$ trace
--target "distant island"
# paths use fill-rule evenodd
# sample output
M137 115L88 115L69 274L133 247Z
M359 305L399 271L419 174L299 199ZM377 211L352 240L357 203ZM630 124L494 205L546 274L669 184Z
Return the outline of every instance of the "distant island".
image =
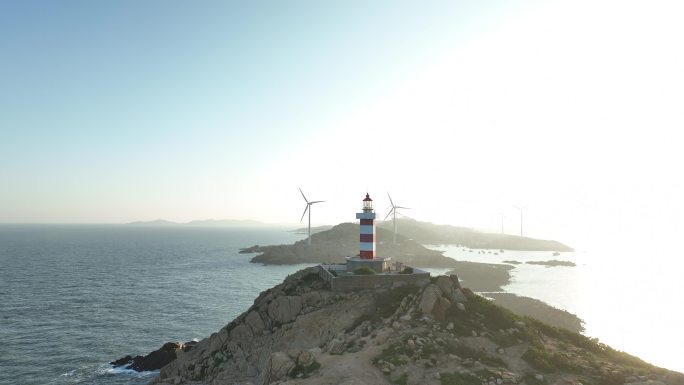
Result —
M546 261L530 261L526 262L527 264L536 265L542 265L547 267L560 266L570 267L574 267L577 265L576 264L570 261L553 260L550 260Z
M269 226L266 223L252 220L240 220L228 219L218 220L214 219L196 220L185 222L175 222L162 219L156 219L158 220L144 221L137 221L126 223L126 225L147 226L203 226L226 227L244 227Z
M443 225L420 221L409 218L398 218L397 222L398 232L407 237L425 245L455 244L474 249L514 250L535 251L570 252L575 250L573 248L555 240L546 240L507 234L482 232L471 228L448 225ZM390 230L394 228L391 221L384 222L378 222L378 227Z

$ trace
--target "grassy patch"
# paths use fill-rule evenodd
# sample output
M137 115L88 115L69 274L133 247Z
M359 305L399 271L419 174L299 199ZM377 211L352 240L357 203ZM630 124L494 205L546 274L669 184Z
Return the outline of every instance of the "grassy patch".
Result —
M468 358L479 361L484 364L497 367L507 368L507 364L502 360L500 358L491 356L482 351L468 347L468 346L457 343L451 343L447 346L446 353L454 354L462 358Z
M482 380L475 376L469 374L451 373L440 373L440 381L441 385L482 385Z
M394 381L393 380L393 384L398 385L406 385L408 380L408 375L407 373L403 373L401 376Z
M530 366L537 370L541 371L545 373L550 373L556 371L555 365L551 362L551 358L550 356L543 347L530 346L527 351L523 354L522 358L530 364Z
M558 352L550 353L542 346L539 344L532 344L523 355L522 358L530 364L533 368L546 373L561 371L579 373L583 371L582 367L578 364L578 360L566 353L562 353Z
M383 361L391 363L396 366L398 366L408 363L407 359L405 358L410 352L406 349L406 345L399 343L392 343L389 347L384 349L382 353L373 360L374 365L381 360Z

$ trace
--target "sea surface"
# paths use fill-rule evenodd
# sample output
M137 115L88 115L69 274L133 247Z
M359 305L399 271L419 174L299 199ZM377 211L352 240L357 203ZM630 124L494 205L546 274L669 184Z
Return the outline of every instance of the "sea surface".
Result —
M249 307L260 292L281 282L285 277L304 266L265 266L249 263L251 255L238 253L240 248L258 244L292 243L304 236L282 229L252 229L176 227L153 227L126 225L0 225L0 385L145 384L157 373L140 374L132 371L112 370L107 362L129 354L146 354L168 341L186 341L203 338L220 329Z
M157 374L111 369L108 362L125 355L146 354L168 341L186 341L203 338L221 328L250 306L258 293L279 283L288 275L306 266L266 266L248 263L252 255L238 253L240 248L258 244L292 243L304 236L281 228L231 228L112 225L0 225L0 384L99 384L145 384ZM508 259L523 262L513 270L513 281L505 290L536 298L574 313L586 321L586 334L662 367L684 371L684 311L680 310L684 288L681 277L683 263L664 250L604 249L597 248L553 256L548 252L526 252L480 253L453 246L441 246L448 256L463 260L498 263ZM560 259L576 262L577 267L548 267L524 264L528 261Z

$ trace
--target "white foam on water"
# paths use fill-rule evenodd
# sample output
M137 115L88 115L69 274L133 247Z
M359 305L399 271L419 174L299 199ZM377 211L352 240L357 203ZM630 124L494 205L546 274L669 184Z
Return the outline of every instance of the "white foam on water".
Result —
M123 366L119 367L112 367L108 364L98 370L99 374L120 375L129 376L139 378L153 377L159 375L159 370L138 372L132 369L127 369Z

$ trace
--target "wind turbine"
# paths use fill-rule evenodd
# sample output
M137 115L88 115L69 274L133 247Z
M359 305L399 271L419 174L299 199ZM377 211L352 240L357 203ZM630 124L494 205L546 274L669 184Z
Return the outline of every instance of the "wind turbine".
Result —
M501 217L501 234L504 234L504 219L505 215L504 212L500 212L498 213Z
M311 245L311 206L317 203L326 202L321 200L317 201L309 201L304 194L301 189L300 187L299 189L301 194L306 202L306 206L300 221L301 222L308 211L309 215L308 216L308 245Z
M515 208L519 210L520 212L520 236L523 237L523 209L524 209L528 206L512 206Z
M391 208L384 220L388 220L386 219L391 215L393 215L393 244L396 244L397 227L397 223L396 221L398 212L397 209L411 209L409 208L395 205L391 198L390 194L388 192L388 197L390 201L391 204Z

